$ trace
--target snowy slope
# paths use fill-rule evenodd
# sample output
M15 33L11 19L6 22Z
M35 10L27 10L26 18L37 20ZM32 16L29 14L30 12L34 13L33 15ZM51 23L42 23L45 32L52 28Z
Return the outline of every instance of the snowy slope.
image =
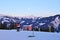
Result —
M35 37L29 37L27 36L32 35L32 31L24 31L16 32L16 30L0 30L0 40L60 40L60 33L56 33L44 32L34 32Z

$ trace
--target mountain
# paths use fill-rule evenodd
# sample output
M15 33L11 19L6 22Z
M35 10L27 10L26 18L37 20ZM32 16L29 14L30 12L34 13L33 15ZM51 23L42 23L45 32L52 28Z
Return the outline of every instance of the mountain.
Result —
M21 18L9 16L4 15L0 15L0 24L1 22L1 21L10 22L20 22L21 25L31 25L31 23L33 27L36 26L42 27L40 26L44 27L48 26L52 21L58 21L56 20L58 16L59 21L60 19L60 15L56 15L48 17L32 17L32 16L28 18L24 17L23 19L23 17ZM39 24L43 23L42 24L42 25Z
M15 17L14 17L3 15L1 16L0 17L0 23L5 22L9 23L8 22L10 23L11 22L18 22L19 20L19 18Z

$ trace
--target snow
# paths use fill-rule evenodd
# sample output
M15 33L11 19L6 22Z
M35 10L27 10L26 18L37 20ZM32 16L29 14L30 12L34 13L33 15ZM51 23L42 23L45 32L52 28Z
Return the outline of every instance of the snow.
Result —
M34 31L34 33L35 37L29 37L27 36L32 35L33 32L31 31L22 31L18 32L15 30L0 30L0 40L60 40L60 33L57 33L53 32L55 33L47 32L39 32L35 31L37 32Z
M20 22L21 24L25 22L26 21L22 21Z
M46 23L39 23L39 25L44 25Z
M54 24L54 28L58 27L60 23L59 17L56 17L54 21L50 22Z

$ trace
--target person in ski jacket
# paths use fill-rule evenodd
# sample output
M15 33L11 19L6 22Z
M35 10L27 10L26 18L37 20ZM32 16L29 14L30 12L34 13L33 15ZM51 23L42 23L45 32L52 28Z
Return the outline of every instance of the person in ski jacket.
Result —
M17 31L21 30L20 29L20 25L21 24L17 23L16 24Z

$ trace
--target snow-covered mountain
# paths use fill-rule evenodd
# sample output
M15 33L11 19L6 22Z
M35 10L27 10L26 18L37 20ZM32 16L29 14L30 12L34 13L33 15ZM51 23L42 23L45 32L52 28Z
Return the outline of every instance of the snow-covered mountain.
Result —
M8 16L4 15L6 16L1 15L3 16L0 16L0 22L20 22L21 25L28 25L32 24L32 26L40 26L38 27L43 26L47 26L51 23L52 23L55 25L59 25L60 23L60 15L58 15L47 17L37 17L31 18L33 17L29 18L25 18L27 17L23 18L24 17L21 18L14 17ZM55 24L53 23L56 22L58 24Z

